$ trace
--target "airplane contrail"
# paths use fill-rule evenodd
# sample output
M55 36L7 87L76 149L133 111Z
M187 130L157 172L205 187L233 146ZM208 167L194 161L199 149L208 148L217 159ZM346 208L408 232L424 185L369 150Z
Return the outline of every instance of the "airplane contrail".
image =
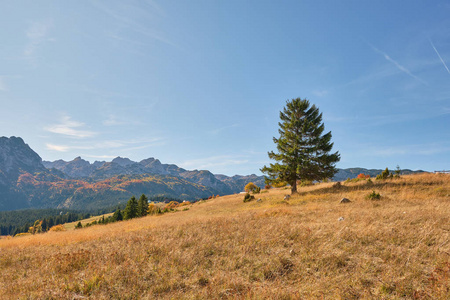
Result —
M376 52L380 54L388 61L393 64L401 71L413 78L428 86L428 83L423 80L417 76L413 74L405 67L401 65L396 61L389 56L389 55L370 44L368 45Z
M436 53L440 59L445 68L450 75L450 71L445 62L442 58L438 51L430 39L430 43Z

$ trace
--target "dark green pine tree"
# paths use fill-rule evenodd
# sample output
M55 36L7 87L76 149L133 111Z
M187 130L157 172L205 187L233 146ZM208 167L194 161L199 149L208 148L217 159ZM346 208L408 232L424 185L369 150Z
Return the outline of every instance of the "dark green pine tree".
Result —
M138 201L138 205L137 212L138 217L142 217L147 215L148 213L148 205L149 207L148 198L144 195L146 194L142 194L139 199Z
M48 229L48 224L47 219L44 218L42 221L41 227L43 232L47 231Z
M286 105L280 113L279 132L280 138L272 138L277 147L278 153L272 151L268 152L269 158L275 160L276 162L262 168L261 171L269 176L267 178L268 183L273 183L279 181L283 181L289 183L293 194L297 192L297 180L321 180L333 177L336 172L335 163L340 160L340 156L338 152L329 154L333 146L331 142L331 132L323 134L325 128L322 119L322 115L319 110L315 105L311 106L309 100L297 98L286 102Z
M80 221L76 224L75 229L79 229L83 227Z
M133 218L137 217L137 210L138 204L136 199L135 196L132 196L127 203L127 204L124 210L124 220L132 219Z
M47 225L48 229L49 229L54 226L54 221L52 217L51 216L48 220L48 227Z
M114 213L113 216L113 221L121 221L123 220L123 216L121 211L119 207Z

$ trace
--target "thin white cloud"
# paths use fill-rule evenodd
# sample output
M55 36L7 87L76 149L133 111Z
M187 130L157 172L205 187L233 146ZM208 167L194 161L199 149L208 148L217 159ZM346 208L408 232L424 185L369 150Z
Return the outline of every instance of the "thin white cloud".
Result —
M104 126L116 126L126 124L125 122L118 119L115 115L111 114L112 115L109 115L107 119L102 122Z
M434 45L430 39L430 43L436 53L441 61L443 65L449 74L450 74L450 71L445 62Z
M188 169L209 169L221 166L240 165L249 163L248 159L241 159L226 155L224 156L214 156L205 158L189 160L184 162L179 165L182 167Z
M76 144L59 145L48 143L46 144L46 148L53 151L64 152L80 150L92 150L90 151L100 150L104 151L106 149L117 149L117 152L130 151L135 150L142 149L154 146L164 145L165 142L164 139L158 138L152 138L154 139L138 140L109 140L99 141L94 143L90 142L79 142L78 140ZM92 155L85 155L83 156L96 157L102 157L109 158L103 155L98 156ZM116 157L116 155L112 157Z
M110 155L87 155L85 154L81 156L86 157L95 158L102 159L113 159L117 157L118 156Z
M44 128L47 131L63 135L70 137L79 138L86 138L95 136L97 133L92 131L82 130L78 129L86 125L83 123L72 120L69 116L64 116L61 121L61 123L48 126Z
M47 142L46 147L49 150L60 152L66 152L70 149L69 148L68 146L60 145L56 145L48 143Z
M323 97L327 95L328 93L328 91L326 90L315 90L311 93L315 96L318 97Z
M157 1L147 0L146 3L151 6L156 13L163 17L165 17L167 16L164 10L155 2Z
M228 129L233 128L239 127L239 124L234 124L226 126L223 127L208 131L208 133L215 135L216 135L223 131Z
M381 150L376 150L372 153L373 155L382 156L389 156L402 155L406 155L407 153L407 149L406 151L405 147L388 147L390 148L379 149Z
M366 152L366 155L388 157L392 156L415 155L422 155L426 156L431 155L442 153L450 152L450 146L445 143L433 143L429 144L421 144L405 145L389 147L382 149L375 150Z
M404 73L417 80L423 84L428 86L428 83L423 80L417 76L413 74L405 67L400 64L389 56L389 55L382 51L372 45L369 44L375 52L376 52L382 55L388 61L396 66L397 68L398 69Z
M28 39L28 43L25 47L24 52L25 57L32 57L35 53L39 46L43 44L46 41L52 41L53 39L48 39L48 32L52 25L50 21L45 21L41 22L33 22L27 30L26 35Z
M107 140L105 141L99 142L94 144L91 148L91 149L95 149L112 148L119 148L124 146L127 145L128 142L124 141L114 140Z
M135 32L158 41L174 46L176 46L175 44L166 38L160 33L156 30L147 26L141 24L136 21L136 15L131 16L127 16L126 12L138 10L142 12L145 11L136 6L132 6L123 4L122 8L112 9L110 5L106 6L101 4L97 2L92 3L99 9L106 14L115 19L118 23L122 24L127 28ZM148 19L152 16L144 16ZM129 9L131 6L133 9ZM151 3L148 4L152 5Z
M159 141L161 142L157 142L144 145L140 146L133 147L122 149L122 151L127 151L125 152L131 151L143 149L153 147L162 146L166 145L166 142L164 141Z

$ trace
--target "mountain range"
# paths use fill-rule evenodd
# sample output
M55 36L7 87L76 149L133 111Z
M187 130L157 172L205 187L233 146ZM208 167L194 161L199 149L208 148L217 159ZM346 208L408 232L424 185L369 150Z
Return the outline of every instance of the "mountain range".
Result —
M255 175L242 176L236 175L231 177L224 175L215 175L206 170L187 170L172 164L162 164L158 159L148 158L136 163L127 158L118 157L109 162L97 162L91 163L78 157L71 161L58 160L53 162L45 161L35 152L19 137L0 137L0 210L11 210L25 208L52 208L93 209L116 205L124 202L134 195L158 196L193 201L215 195L233 194L242 191L247 182L253 182L260 186L264 186L264 177Z
M117 157L110 162L100 161L90 162L77 157L71 161L57 160L52 162L44 160L19 137L0 137L0 210L10 210L26 208L50 208L95 209L126 202L133 195L138 196L142 194L193 201L215 195L223 195L241 192L247 183L252 182L261 187L264 187L264 177L252 174L245 176L236 175L231 177L226 175L214 174L207 170L187 170L172 164L163 164L158 159L150 158L136 162L127 158ZM381 169L348 168L350 169L339 169L333 180L341 181L350 178L355 178L358 174L362 173L374 176L381 173ZM403 175L421 171L402 170Z

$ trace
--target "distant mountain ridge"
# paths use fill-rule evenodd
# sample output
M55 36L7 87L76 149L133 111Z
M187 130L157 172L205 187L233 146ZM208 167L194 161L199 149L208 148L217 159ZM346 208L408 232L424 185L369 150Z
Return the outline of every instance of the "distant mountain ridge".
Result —
M218 194L222 195L241 192L249 180L260 186L264 186L264 177L255 175L230 177L221 175L219 179L208 170L197 170L189 171L172 164L162 164L158 159L148 158L136 163L127 158L117 157L110 162L98 161L91 163L78 157L71 161L57 160L53 162L45 161L20 138L14 137L0 137L0 210L10 210L24 208L70 208L75 209L94 208L115 205L119 202L123 202L133 195L138 196L143 193L149 196L164 196L178 199L195 200Z
M225 195L243 191L244 187L248 182L252 182L261 187L264 187L264 177L253 174L245 176L236 175L231 177L219 174L214 174L206 170L186 170L173 164L164 164L154 158L149 158L136 162L127 158L117 157L110 162L98 161L91 163L78 157L70 161L58 160L51 162L42 160L40 156L35 152L19 137L0 137L0 210L10 210L24 208L61 208L82 209L89 208L94 209L114 205L127 200L133 195L137 196L143 193L149 196L161 196L189 200L195 200L208 197L212 195ZM354 178L361 173L367 174L373 177L380 173L381 169L348 168L339 170L333 180L341 181L350 178ZM404 175L421 171L401 170Z
M224 175L215 175L206 170L187 170L179 167L173 164L163 164L157 159L153 158L149 158L136 162L127 158L117 157L110 162L101 162L97 161L92 164L78 157L71 161L58 160L53 162L43 161L43 165L49 169L55 169L64 173L68 178L75 179L89 179L94 181L98 181L121 175L141 175L146 174L166 176L179 177L191 182L213 189L220 195L230 194L242 191L244 186L249 182L249 180L262 187L264 186L264 177L255 175L242 176L238 175L231 177Z
M375 177L383 171L385 170L383 169L373 169L359 168L357 167L355 168L338 169L338 171L333 178L333 181L341 181L345 180L349 178L351 179L355 178L360 174L362 173L366 175L370 175L370 177ZM417 173L422 173L426 171L420 170L415 171L408 169L402 169L400 170L401 174L406 175ZM393 173L393 170L389 170L392 171Z

